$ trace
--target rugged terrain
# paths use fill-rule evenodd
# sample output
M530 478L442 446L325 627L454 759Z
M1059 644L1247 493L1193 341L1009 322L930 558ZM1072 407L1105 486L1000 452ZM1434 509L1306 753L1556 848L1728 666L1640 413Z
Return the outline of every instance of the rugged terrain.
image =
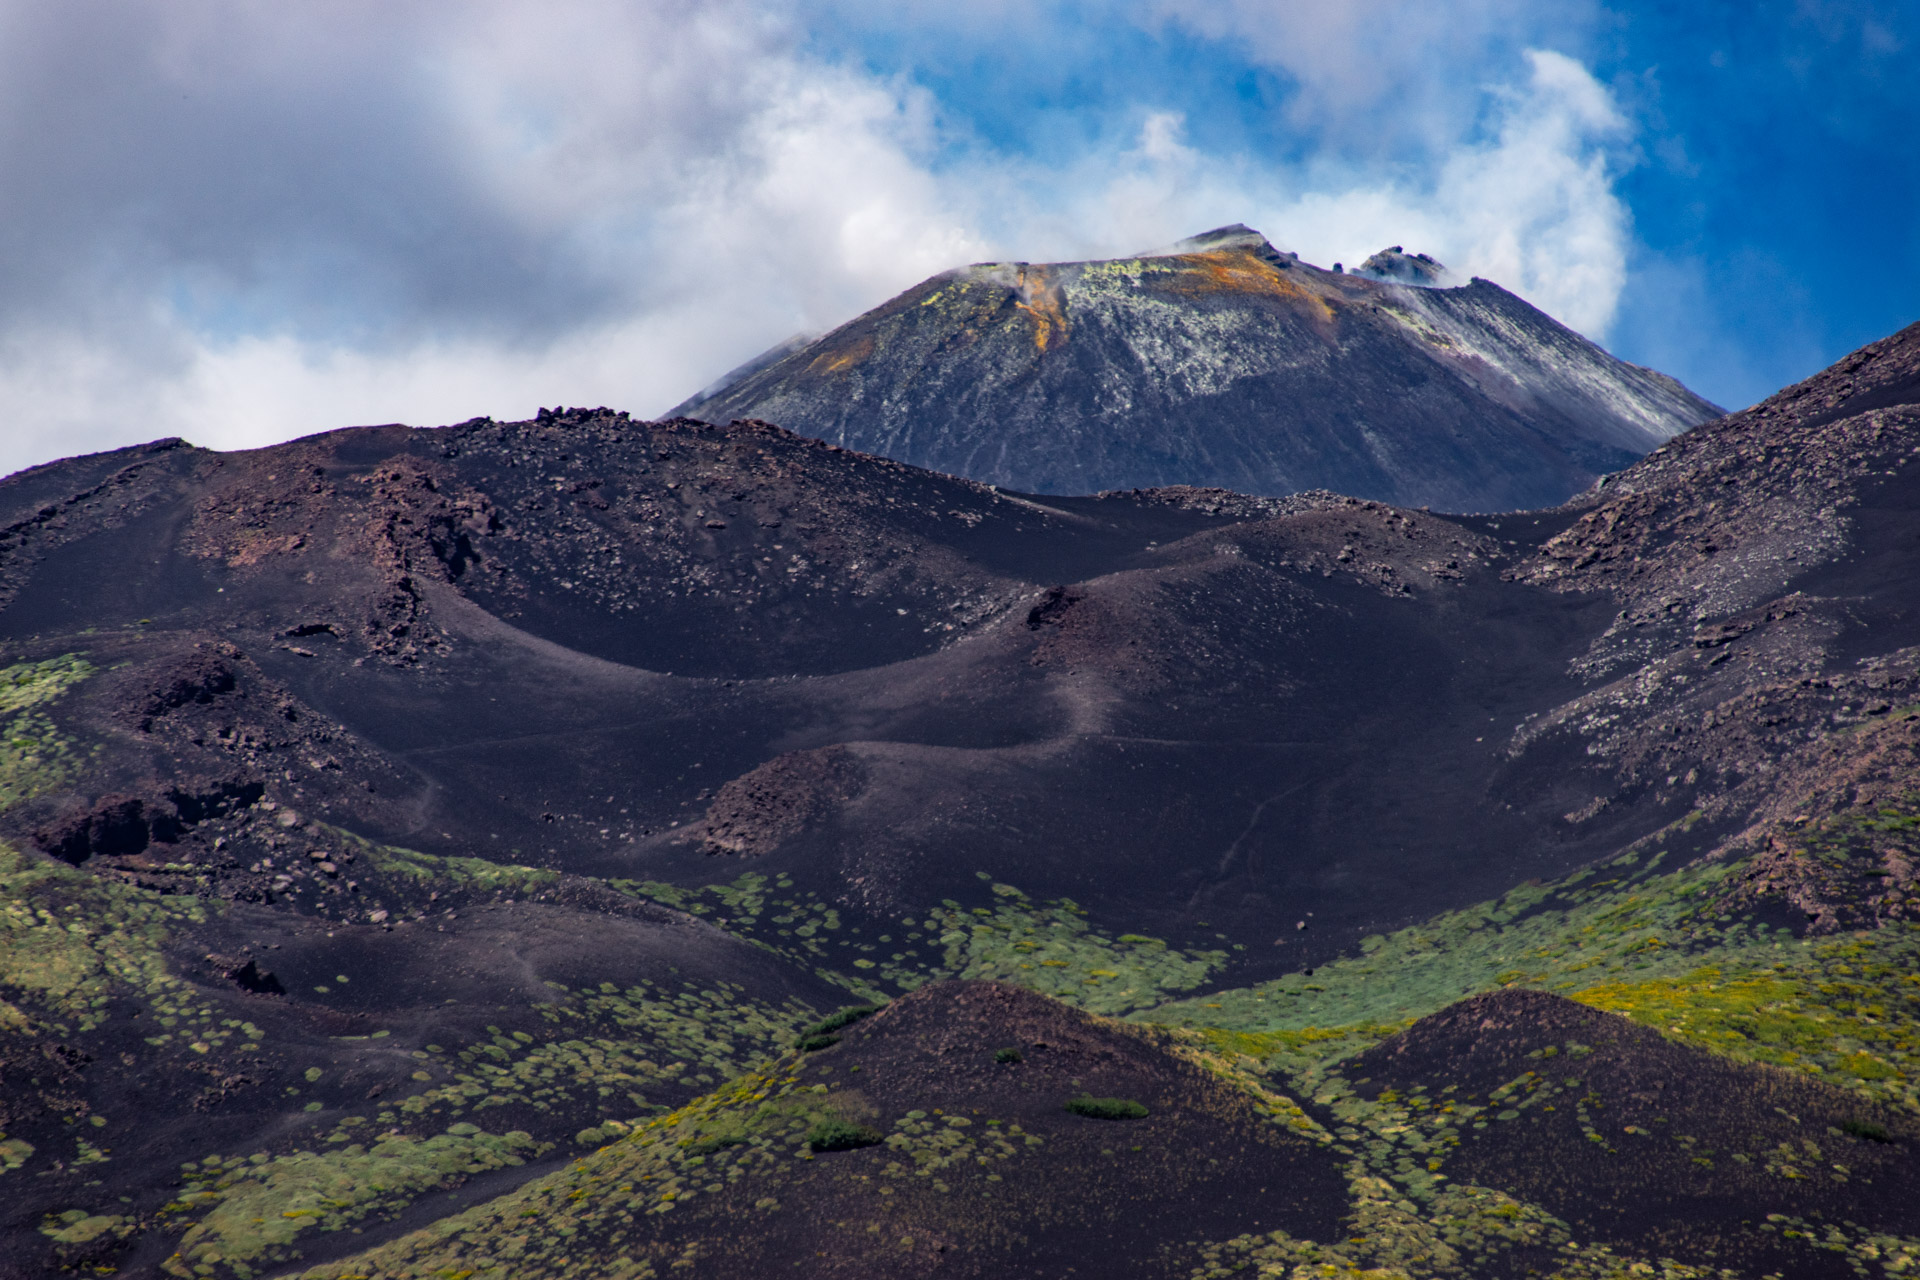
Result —
M1914 561L1920 543L1920 327L1744 412L1698 427L1558 509L1454 518L1316 491L1278 499L1183 487L1060 499L1000 491L750 422L643 422L604 410L547 410L530 422L352 429L241 455L167 442L35 468L0 485L0 1275L119 1275L968 1274L1312 1275L1324 1266L1423 1276L1900 1274L1920 1261L1911 1164L1920 1096L1920 706ZM1109 1120L1067 1110L1082 1094L1145 1107ZM885 1011L819 1029L848 1004Z
M1493 511L1555 505L1685 429L1723 412L1667 376L1623 362L1487 280L1455 283L1438 262L1393 247L1351 273L1317 268L1236 224L1133 259L1049 264L985 263L933 277L815 341L782 344L671 411L716 422L759 417L844 446L1023 491L1077 493L1188 483L1273 495L1317 489L1444 511Z

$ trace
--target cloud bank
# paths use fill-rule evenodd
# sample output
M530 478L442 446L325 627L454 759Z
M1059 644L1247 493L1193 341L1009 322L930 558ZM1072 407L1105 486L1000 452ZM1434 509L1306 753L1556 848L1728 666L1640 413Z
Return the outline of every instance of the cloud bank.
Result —
M1402 39L1369 65L1349 5L1288 6L1288 23L1262 24L1259 5L1115 9L1140 32L1216 42L1288 78L1287 123L1304 141L1285 155L1199 144L1187 114L1143 91L1063 158L994 145L908 72L823 48L808 32L820 14L753 3L589 0L563 7L334 2L282 7L213 0L146 6L98 0L0 2L0 471L167 434L219 448L249 447L350 423L528 416L538 404L606 403L653 414L787 334L830 327L936 270L993 257L1040 259L1136 252L1224 222L1247 221L1313 261L1352 261L1397 242L1508 286L1579 329L1603 338L1619 301L1633 239L1616 186L1634 131L1609 91L1568 54L1500 46L1484 79L1438 64L1508 38L1510 6L1481 4L1443 40L1421 6L1380 4Z

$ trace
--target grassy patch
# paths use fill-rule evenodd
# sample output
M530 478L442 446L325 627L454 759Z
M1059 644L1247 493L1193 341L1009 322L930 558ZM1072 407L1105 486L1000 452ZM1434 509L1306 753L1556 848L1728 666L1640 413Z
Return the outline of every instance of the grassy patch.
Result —
M261 1269L298 1258L297 1240L308 1233L338 1231L398 1210L422 1193L482 1172L519 1165L542 1149L528 1133L487 1134L470 1124L457 1124L444 1134L422 1140L394 1133L368 1146L354 1144L334 1151L305 1151L270 1159L259 1156L201 1161L171 1208L197 1217L164 1267L170 1274L190 1278L217 1264L243 1280Z
M785 1048L795 1025L815 1012L795 1000L779 1007L751 998L734 983L703 987L685 980L676 985L643 981L623 989L610 982L570 991L551 983L556 998L536 1009L553 1030L546 1036L489 1028L489 1038L451 1054L449 1079L396 1105L401 1112L459 1115L515 1104L558 1113L572 1107L649 1109L649 1092L708 1089Z
M1069 899L1036 903L1014 886L982 879L987 895L979 906L948 900L922 914L903 918L882 933L862 929L810 894L795 894L790 880L749 873L728 884L686 888L654 882L613 881L615 888L690 912L814 968L816 973L869 1000L883 999L887 988L901 993L941 978L992 979L1024 986L1096 1013L1119 1014L1153 1007L1173 994L1192 990L1227 961L1226 951L1183 951L1155 938L1131 934L1112 935L1090 925L1084 909Z
M71 654L45 661L18 663L0 669L0 811L69 783L84 761L72 740L59 732L46 712L48 707L97 670L80 655Z
M837 1118L828 1118L817 1122L806 1134L807 1145L816 1152L839 1152L877 1145L884 1140L884 1135L871 1127Z
M1798 1070L1881 1101L1920 1109L1920 926L1902 923L1859 934L1798 942L1764 952L1738 951L1678 975L1606 982L1570 992L1578 1000L1625 1015L1689 1043L1741 1060L1769 1063Z
M89 1031L104 1022L114 995L144 996L152 1000L162 1040L191 1035L189 1042L215 1045L233 1037L239 1026L229 1027L183 983L168 974L161 947L171 930L205 921L219 907L193 898L164 895L103 880L51 860L32 858L0 844L0 994L5 996L0 1019L11 1030L24 1030L29 1011L39 1012L58 1035Z
M862 1019L880 1011L885 1005L874 1004L847 1007L839 1010L807 1028L802 1034L808 1036L824 1036L831 1035Z
M1097 1097L1082 1095L1068 1101L1065 1109L1073 1114L1093 1119L1108 1120L1125 1120L1143 1118L1150 1113L1145 1105L1133 1100L1114 1097Z

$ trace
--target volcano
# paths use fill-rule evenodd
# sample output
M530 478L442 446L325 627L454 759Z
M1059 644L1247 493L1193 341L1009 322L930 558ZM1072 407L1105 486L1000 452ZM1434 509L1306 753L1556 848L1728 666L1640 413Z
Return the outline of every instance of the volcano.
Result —
M171 440L45 465L0 483L0 1276L309 1277L1232 1274L1897 1276L1920 1263L1912 1153L1920 1128L1920 325L1745 410L1689 429L1561 506L1451 516L1319 491L1274 497L1182 485L1069 497L1017 492L852 450L762 421L639 420L605 408L544 410L531 420L346 429L234 454Z
M1156 253L1118 260L1048 264L985 263L933 277L811 343L783 344L670 412L716 422L756 417L854 449L1017 490L1065 494L1189 483L1270 496L1320 489L1402 505L1453 511L1495 511L1555 505L1721 410L1665 375L1623 362L1489 280L1444 287L1446 270L1427 256L1384 250L1354 272L1320 270L1236 223Z

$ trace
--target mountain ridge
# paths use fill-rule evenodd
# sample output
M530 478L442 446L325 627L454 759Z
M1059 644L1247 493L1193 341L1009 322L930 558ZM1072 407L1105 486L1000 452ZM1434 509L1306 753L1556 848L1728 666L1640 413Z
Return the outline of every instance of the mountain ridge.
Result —
M1501 510L1554 505L1684 429L1722 413L1665 375L1627 365L1487 280L1439 289L1388 275L1324 272L1236 224L1136 258L1063 264L985 263L937 275L804 346L784 344L669 412L671 416L767 419L843 445L1019 490L1064 493L1188 483L1270 495L1318 488L1439 510Z

